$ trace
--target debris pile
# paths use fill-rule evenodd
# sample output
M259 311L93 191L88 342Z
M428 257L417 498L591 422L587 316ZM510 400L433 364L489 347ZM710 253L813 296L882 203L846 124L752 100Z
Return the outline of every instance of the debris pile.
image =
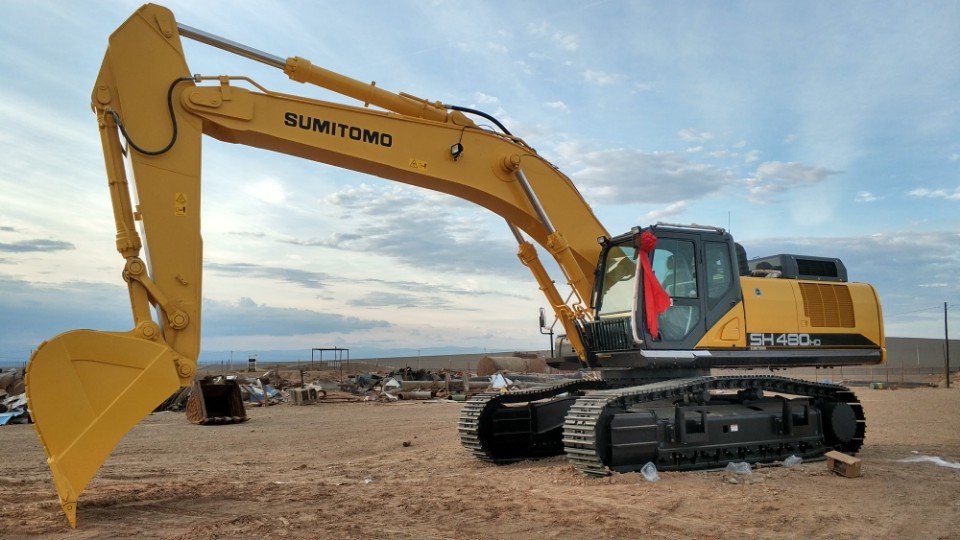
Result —
M297 405L308 405L316 403L318 400L326 397L326 391L311 384L312 385L301 387L296 387L287 389L287 393L292 404Z
M173 411L175 412L184 410L192 392L192 387L185 387L177 390L166 400L155 408L153 412L168 411Z
M258 377L240 377L232 375L224 376L209 376L197 380L212 384L223 384L226 380L238 384L241 399L246 404L253 406L275 405L286 400L279 390L292 385L291 381L283 378L275 371L269 371ZM172 411L176 412L185 410L192 394L195 390L196 384L192 386L178 389L175 393L157 407L154 412L165 411Z
M542 374L515 374L500 370L484 376L475 376L466 371L454 371L442 369L437 372L406 367L391 372L385 375L370 372L349 376L345 382L340 385L341 390L361 396L366 400L391 401L408 400L445 399L463 401L481 392L504 391L533 387L551 383L565 379L561 376Z
M535 355L519 353L517 355L508 357L498 356L485 356L478 361L477 368L477 376L489 376L500 372L523 373L547 373L547 367L546 360L542 357Z
M11 423L30 423L31 421L27 405L25 390L24 371L20 369L0 370L0 425Z
M228 380L235 380L239 384L242 400L252 406L269 406L278 404L284 401L284 397L280 391L275 387L269 384L264 383L261 379L257 378L252 379L232 377L227 377Z
M445 399L455 401L465 401L482 392L504 392L556 383L579 375L571 374L543 373L543 359L534 355L509 357L488 357L487 370L494 369L492 373L484 375L446 369L435 371L405 367L388 371L368 371L344 375L329 371L300 369L288 371L270 370L255 378L245 374L208 376L198 380L212 388L230 383L236 386L238 396L237 401L245 407L269 406L284 403L300 406L322 403L371 401L386 402ZM212 398L201 403L200 398L191 398L199 392L195 383L192 387L180 389L159 406L155 411L186 411L195 423L228 423L243 421L240 414L218 414L206 413L201 405L218 410L226 408L223 399ZM230 422L206 420L213 417L231 418Z

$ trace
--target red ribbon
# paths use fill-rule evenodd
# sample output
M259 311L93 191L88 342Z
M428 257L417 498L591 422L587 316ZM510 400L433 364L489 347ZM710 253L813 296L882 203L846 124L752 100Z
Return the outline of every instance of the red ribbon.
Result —
M650 231L645 231L640 237L640 248L641 254L639 258L642 266L644 276L643 285L643 303L648 331L654 340L659 338L658 316L667 310L672 304L670 297L663 288L653 272L649 256L653 251L658 240Z

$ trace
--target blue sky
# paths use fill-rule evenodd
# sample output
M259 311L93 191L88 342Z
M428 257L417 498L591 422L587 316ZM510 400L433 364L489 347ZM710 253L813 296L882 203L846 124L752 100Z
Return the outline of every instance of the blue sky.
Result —
M960 259L960 33L960 4L953 2L881 3L421 2L385 2L168 2L179 21L283 57L300 55L317 64L381 87L488 111L570 176L612 234L658 221L729 225L750 256L792 252L842 257L852 279L878 286L890 336L942 336L942 302L958 303ZM204 148L205 350L290 349L340 345L379 353L418 349L526 349L546 346L536 327L536 310L545 303L527 271L515 260L512 236L497 216L448 197L317 164L206 139ZM0 360L24 358L38 342L70 328L126 329L129 319L94 116L88 98L110 32L140 5L132 2L10 2L0 3L0 164ZM289 81L279 71L185 40L190 70L205 74L246 74L273 90L347 103L351 100Z

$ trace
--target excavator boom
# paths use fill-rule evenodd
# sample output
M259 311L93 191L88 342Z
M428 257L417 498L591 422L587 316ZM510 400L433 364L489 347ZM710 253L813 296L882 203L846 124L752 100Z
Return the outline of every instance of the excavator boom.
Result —
M473 202L503 217L518 241L520 262L529 267L582 358L583 346L576 338L581 321L591 316L588 308L600 246L596 238L609 236L569 179L517 137L480 128L461 111L406 94L396 94L320 68L299 57L283 59L179 24L169 10L149 3L138 10L112 34L92 95L92 108L97 115L116 227L116 247L125 261L123 274L130 296L134 327L126 332L72 331L39 345L28 367L27 392L36 428L47 455L63 510L74 527L78 497L122 436L175 390L193 384L200 349L202 265L200 165L202 136L287 154L449 194ZM292 80L318 85L384 109L350 106L267 91L246 77L192 76L182 52L181 34L284 70ZM554 256L575 294L573 304L563 300L523 232ZM138 199L133 202L126 172L126 154ZM147 247L148 259L140 258L141 247Z

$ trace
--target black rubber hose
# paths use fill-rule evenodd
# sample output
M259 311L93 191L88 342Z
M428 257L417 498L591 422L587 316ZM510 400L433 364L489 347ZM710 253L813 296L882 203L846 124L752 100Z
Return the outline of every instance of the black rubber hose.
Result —
M124 126L118 114L112 109L107 109L107 112L112 115L121 133L128 144L137 151L145 155L152 156L160 155L170 150L177 140L178 132L178 127L172 103L172 93L176 85L182 82L195 80L191 77L182 77L174 80L168 88L167 97L167 102L173 130L172 136L170 141L166 146L159 150L155 151L149 151L142 148L135 143L126 131Z
M453 110L477 115L487 119L494 123L498 127L506 134L512 136L512 133L500 122L496 118L489 114L475 109L453 105L443 105L446 107Z

